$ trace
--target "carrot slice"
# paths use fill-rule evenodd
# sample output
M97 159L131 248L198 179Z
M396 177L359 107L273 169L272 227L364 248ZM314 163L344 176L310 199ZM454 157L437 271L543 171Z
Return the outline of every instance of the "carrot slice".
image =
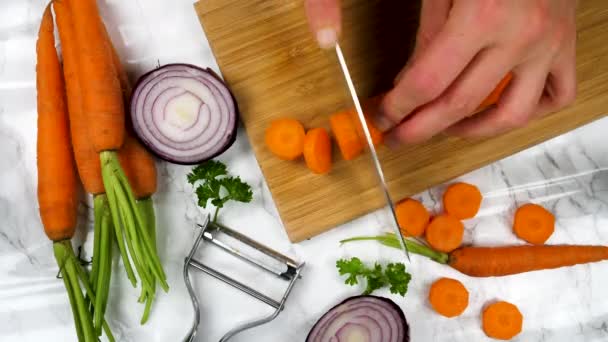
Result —
M425 230L429 223L430 215L427 209L418 201L414 199L408 198L398 203L395 208L398 222L401 230L404 235L411 236L421 236L424 234Z
M265 143L269 150L278 157L285 160L294 160L302 155L305 136L305 130L301 123L297 120L290 118L283 118L281 119L274 120L266 130L265 135Z
M364 146L357 132L357 124L352 119L352 117L349 111L345 111L336 113L330 116L330 121L331 129L340 149L342 155L345 160L350 160L354 159L362 153Z
M536 204L525 204L517 209L514 220L513 229L514 233L520 238L532 244L543 244L547 241L554 231L554 226L555 220L554 215L541 206Z
M494 105L499 101L502 94L505 89L511 81L513 77L513 72L508 72L494 89L484 100L478 107L473 114L478 113Z
M517 307L510 303L503 301L499 301L488 306L483 312L483 329L487 336L495 339L508 340L513 338L521 332L523 323L523 316Z
M460 246L462 242L464 231L464 226L458 219L452 216L443 214L435 217L428 226L426 232L426 237L427 241L435 250L443 252L450 252Z
M365 121L371 136L372 142L375 146L379 146L383 141L384 136L382 132L377 128L373 125L369 118L370 117L364 109L364 113ZM361 140L363 145L366 145L366 140L365 133L359 119L357 112L353 109L348 112L351 117L351 119L355 125L358 135Z
M441 278L433 283L430 288L429 295L429 301L434 310L441 315L449 318L458 316L464 312L468 305L469 301L469 292L461 282L455 279L447 278Z
M443 196L443 202L445 211L449 214L459 219L469 219L474 217L478 213L482 200L482 194L476 186L466 183L459 183L453 184L448 187Z
M313 173L320 174L328 173L331 169L332 163L332 149L330 136L324 128L315 128L308 131L305 137L303 151L305 161L307 166Z

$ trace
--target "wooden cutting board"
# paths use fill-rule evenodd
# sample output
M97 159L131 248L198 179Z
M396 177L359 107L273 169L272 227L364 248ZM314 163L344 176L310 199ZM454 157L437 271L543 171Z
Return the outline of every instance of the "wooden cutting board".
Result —
M308 171L303 161L287 162L273 157L264 146L264 131L271 120L282 117L296 117L308 128L319 126L329 128L328 116L335 111L352 106L335 54L318 49L308 29L302 0L203 0L194 5L224 78L234 94L241 112L241 117L258 162L266 179L289 237L294 243L309 238L385 205L368 153L350 162L341 160L338 150L334 150L335 163L330 175L318 176ZM398 151L380 148L379 153L393 199L401 199L458 176L601 117L608 112L608 0L581 0L577 18L579 38L577 52L578 100L572 107L535 122L524 128L495 138L479 141L468 141L440 136L425 144L405 147ZM418 22L419 2L398 0L342 0L344 31L341 43L360 96L370 96L389 89L393 78L408 59L413 43Z

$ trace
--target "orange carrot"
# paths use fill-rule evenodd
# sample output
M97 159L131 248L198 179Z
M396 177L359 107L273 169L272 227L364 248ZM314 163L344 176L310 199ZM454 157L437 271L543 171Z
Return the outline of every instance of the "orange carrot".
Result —
M125 173L132 187L136 199L141 199L149 197L157 191L157 174L155 162L151 155L134 137L127 135L124 145L118 152L121 165L123 165Z
M505 89L509 84L513 77L513 73L509 71L494 89L484 100L478 107L473 114L475 114L487 109L491 106L495 105L499 100L502 94Z
M407 236L421 236L424 234L425 230L429 223L430 215L427 209L418 201L414 199L409 198L397 203L395 208L397 219L402 233Z
M572 245L544 245L540 246L530 245L499 247L461 247L449 253L443 253L411 240L407 239L406 244L410 252L427 257L439 263L448 265L462 273L474 277L491 277L504 276L534 271L544 270L608 260L608 247L604 246ZM340 241L343 243L357 241L376 241L393 248L401 249L400 240L392 233L379 236L368 236L354 237Z
M364 111L365 121L367 126L374 145L375 146L382 144L384 136L382 132L372 124L370 120L368 115ZM357 112L354 110L347 111L351 117L351 119L355 126L359 137L362 141L362 145L367 145L366 140L365 133L359 119Z
M330 123L332 131L342 155L345 160L353 160L362 153L364 146L362 141L357 131L357 125L356 121L353 121L352 115L347 111L336 113L330 116Z
M125 127L123 94L112 57L111 49L108 43L104 25L99 14L95 0L72 0L68 1L71 11L74 30L75 43L78 47L79 56L78 71L83 99L83 109L86 114L89 125L89 135L97 152L117 150L123 144Z
M104 193L105 191L101 173L101 165L99 156L94 147L90 138L89 131L89 125L83 111L83 107L78 68L78 48L75 44L74 31L72 26L70 9L67 5L66 1L54 1L54 7L62 49L63 62L69 112L71 139L79 175L85 189L89 193L94 195Z
M517 209L514 220L513 229L514 233L520 238L530 243L540 245L545 243L554 232L555 217L551 213L541 206L536 204L525 204Z
M123 99L125 103L129 103L132 89L129 79L125 70L120 60L120 58L110 38L107 28L103 24L103 31L106 41L109 45L112 57L112 61L118 78L120 83L123 94Z
M522 245L524 246L496 247L464 247L451 252L449 258L449 265L456 270L473 277L482 277L503 276L539 270L551 269L579 264L599 261L608 259L608 247L602 246L570 246L566 245L538 246Z
M265 132L265 143L268 149L278 157L285 160L294 160L302 155L305 137L305 131L302 125L298 120L290 118L282 118L273 121Z
M37 56L36 72L38 116L37 149L38 186L37 191L41 217L46 235L53 241L58 241L70 239L75 231L77 212L77 179L70 140L68 112L66 106L65 87L60 62L55 48L53 16L47 6L40 27L36 46Z
M446 278L441 278L433 283L430 288L429 295L429 301L434 310L441 315L449 318L458 316L464 312L468 305L469 301L469 293L462 283L456 279Z
M308 131L305 137L303 151L304 158L307 166L313 173L320 174L328 173L331 169L332 163L332 148L330 136L324 128L315 128Z
M94 295L90 288L87 274L82 268L73 251L70 239L74 235L77 218L77 174L70 141L68 112L66 104L66 92L61 68L55 47L53 19L50 4L45 9L40 26L36 48L37 55L36 76L38 119L37 128L38 201L40 208L40 214L46 235L53 241L53 251L62 276L72 311L77 335L79 341L97 341L97 336L94 331L93 322L81 286L84 285L88 297L94 300ZM105 322L103 326L110 339L115 340Z
M469 219L474 217L479 210L482 200L482 194L476 186L462 182L450 185L445 192L443 196L443 202L445 211L456 218L461 219Z
M499 301L486 307L483 312L483 329L487 336L495 339L506 340L510 340L522 331L523 320L523 316L517 307L510 303L503 301Z
M452 216L444 214L434 217L426 230L426 237L427 241L435 250L443 252L449 252L459 247L462 242L464 230L464 226L459 220Z

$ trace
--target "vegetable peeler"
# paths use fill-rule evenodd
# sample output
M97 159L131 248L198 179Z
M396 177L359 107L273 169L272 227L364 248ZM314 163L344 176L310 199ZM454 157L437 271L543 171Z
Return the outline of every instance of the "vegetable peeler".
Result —
M276 318L283 309L287 299L300 275L305 263L299 263L284 255L236 231L217 223L211 222L208 216L203 224L197 224L199 231L189 255L185 258L183 272L184 280L189 293L194 311L194 319L190 330L184 342L190 342L194 341L200 321L199 303L190 281L189 271L193 268L203 272L249 295L276 309L272 314L237 326L229 331L221 338L220 342L227 341L240 332L269 322ZM193 258L203 240L209 244L213 245L241 260L246 262L264 271L275 275L288 283L282 298L278 301L241 282L226 275L217 270L210 267ZM248 246L286 266L280 269L246 253L217 238L222 234L229 236L240 243Z

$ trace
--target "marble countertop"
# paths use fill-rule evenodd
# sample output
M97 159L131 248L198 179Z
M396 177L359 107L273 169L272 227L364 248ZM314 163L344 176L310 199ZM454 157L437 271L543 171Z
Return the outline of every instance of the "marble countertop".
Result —
M35 38L45 0L2 0L0 6L0 173L0 339L6 342L51 341L76 341L69 304L62 282L55 279L57 268L49 241L43 233L37 209L35 156L36 140ZM518 305L525 318L523 331L516 341L608 341L608 263L598 263L494 279L473 279L415 255L407 266L413 278L405 299L382 290L376 294L390 297L403 308L411 328L412 341L488 341L481 329L480 312L485 304L498 299L510 301ZM548 243L608 244L608 146L606 142L608 117L461 177L479 186L485 197L479 217L466 222L465 242L481 245L520 244L511 231L511 218L517 205L530 201L541 203L556 213L556 230ZM385 230L390 222L387 210L379 210L305 242L292 245L283 230L270 194L242 129L234 146L219 158L255 188L252 204L228 205L221 216L222 222L280 251L306 262L303 278L295 287L285 309L275 321L237 336L234 341L302 341L318 317L329 308L346 297L360 293L362 288L345 286L335 267L336 259L357 255L365 261L398 261L401 253L373 243L362 243L340 246L339 239L362 234L375 234ZM141 327L139 320L143 307L136 303L138 292L129 285L120 264L115 264L108 312L110 325L119 341L181 341L190 326L193 314L182 278L182 265L196 232L193 225L203 220L205 212L197 206L195 196L185 177L191 168L159 162L159 193L154 197L158 216L159 251L171 288L169 293L159 295L148 323ZM100 0L99 4L111 35L132 79L159 64L185 62L218 69L192 6L192 0ZM192 279L201 300L201 322L198 341L216 341L235 324L269 313L269 308L205 275L196 274ZM454 319L444 319L432 311L426 299L430 283L443 276L460 279L471 292L470 305L462 316ZM276 296L281 293L275 281L205 248L198 257ZM74 245L83 247L83 257L89 258L92 248L90 199L82 198L80 227ZM440 185L416 196L428 207L437 210L444 186Z

